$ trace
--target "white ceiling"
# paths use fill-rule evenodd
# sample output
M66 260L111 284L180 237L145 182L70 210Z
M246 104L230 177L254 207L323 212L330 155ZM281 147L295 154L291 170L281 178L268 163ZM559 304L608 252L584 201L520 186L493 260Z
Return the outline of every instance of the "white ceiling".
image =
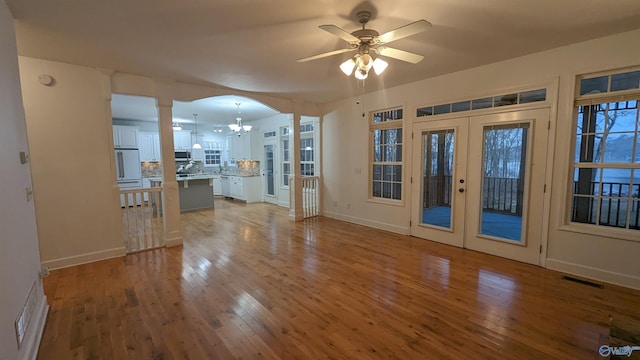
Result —
M337 65L354 54L347 53L300 64L296 59L347 47L344 41L318 28L321 24L334 24L349 32L359 29L354 13L362 9L372 10L374 15L367 27L383 33L419 19L426 19L434 25L428 31L390 43L393 47L424 55L426 59L415 65L392 59L386 72L380 76L370 75L366 82L366 92L390 87L585 40L640 28L640 0L599 1L595 0L376 0L361 2L354 0L166 0L162 1L50 0L6 0L15 18L19 55L110 69L130 73L261 93L322 103L358 95L357 81L341 73ZM206 110L186 110L177 117L192 117L192 113ZM252 117L248 104L245 116Z

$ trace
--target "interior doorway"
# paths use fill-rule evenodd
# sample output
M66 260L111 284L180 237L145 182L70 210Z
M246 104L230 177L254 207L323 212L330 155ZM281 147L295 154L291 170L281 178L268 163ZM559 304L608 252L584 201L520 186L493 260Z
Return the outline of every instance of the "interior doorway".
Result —
M538 109L417 123L413 127L414 136L413 147L414 157L412 191L420 196L414 196L412 202L411 235L533 264L539 265L542 234L544 193L549 113L549 109Z

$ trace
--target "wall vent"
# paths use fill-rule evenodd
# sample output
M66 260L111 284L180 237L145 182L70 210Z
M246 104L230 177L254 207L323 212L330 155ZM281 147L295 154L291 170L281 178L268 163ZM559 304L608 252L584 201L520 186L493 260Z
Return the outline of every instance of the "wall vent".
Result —
M19 313L15 322L15 328L18 346L20 348L21 345L29 325L37 304L36 283L34 282L27 298L25 304Z

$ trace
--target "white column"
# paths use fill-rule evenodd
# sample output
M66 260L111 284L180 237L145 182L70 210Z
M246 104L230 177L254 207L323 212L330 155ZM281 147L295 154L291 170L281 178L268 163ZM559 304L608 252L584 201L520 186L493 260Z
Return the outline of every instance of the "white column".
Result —
M302 184L300 162L300 133L301 111L301 103L294 99L293 108L293 112L292 123L290 127L291 131L289 135L290 145L291 175L289 184L290 188L289 220L296 221L301 221L304 217L302 206Z
M113 201L112 206L113 212L110 214L114 217L104 221L109 221L115 227L114 234L118 234L122 240L118 244L125 244L124 230L121 218L120 193L120 189L117 182L116 171L116 166L114 146L112 112L111 108L112 94L111 77L114 71L107 69L98 69L101 75L101 88L104 98L104 112L105 116L102 125L104 133L108 136L109 140L105 149L110 155L110 164L112 176L111 189ZM124 245L118 249L118 255L126 256L126 249Z
M163 225L165 246L169 247L182 245L183 241L181 227L178 183L176 177L175 169L176 165L175 163L174 144L172 122L172 111L173 99L168 88L163 84L156 83L156 103L158 110L158 123L161 147L163 176L162 184L163 188L163 197L162 201L163 211Z

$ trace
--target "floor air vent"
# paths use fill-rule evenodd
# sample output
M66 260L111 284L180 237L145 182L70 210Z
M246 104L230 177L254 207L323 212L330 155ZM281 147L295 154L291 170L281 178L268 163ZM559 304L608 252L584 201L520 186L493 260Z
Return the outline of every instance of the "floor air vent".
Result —
M570 276L566 276L566 275L562 277L563 279L577 283L584 285L590 286L596 288L604 288L604 285L585 280L576 278Z

